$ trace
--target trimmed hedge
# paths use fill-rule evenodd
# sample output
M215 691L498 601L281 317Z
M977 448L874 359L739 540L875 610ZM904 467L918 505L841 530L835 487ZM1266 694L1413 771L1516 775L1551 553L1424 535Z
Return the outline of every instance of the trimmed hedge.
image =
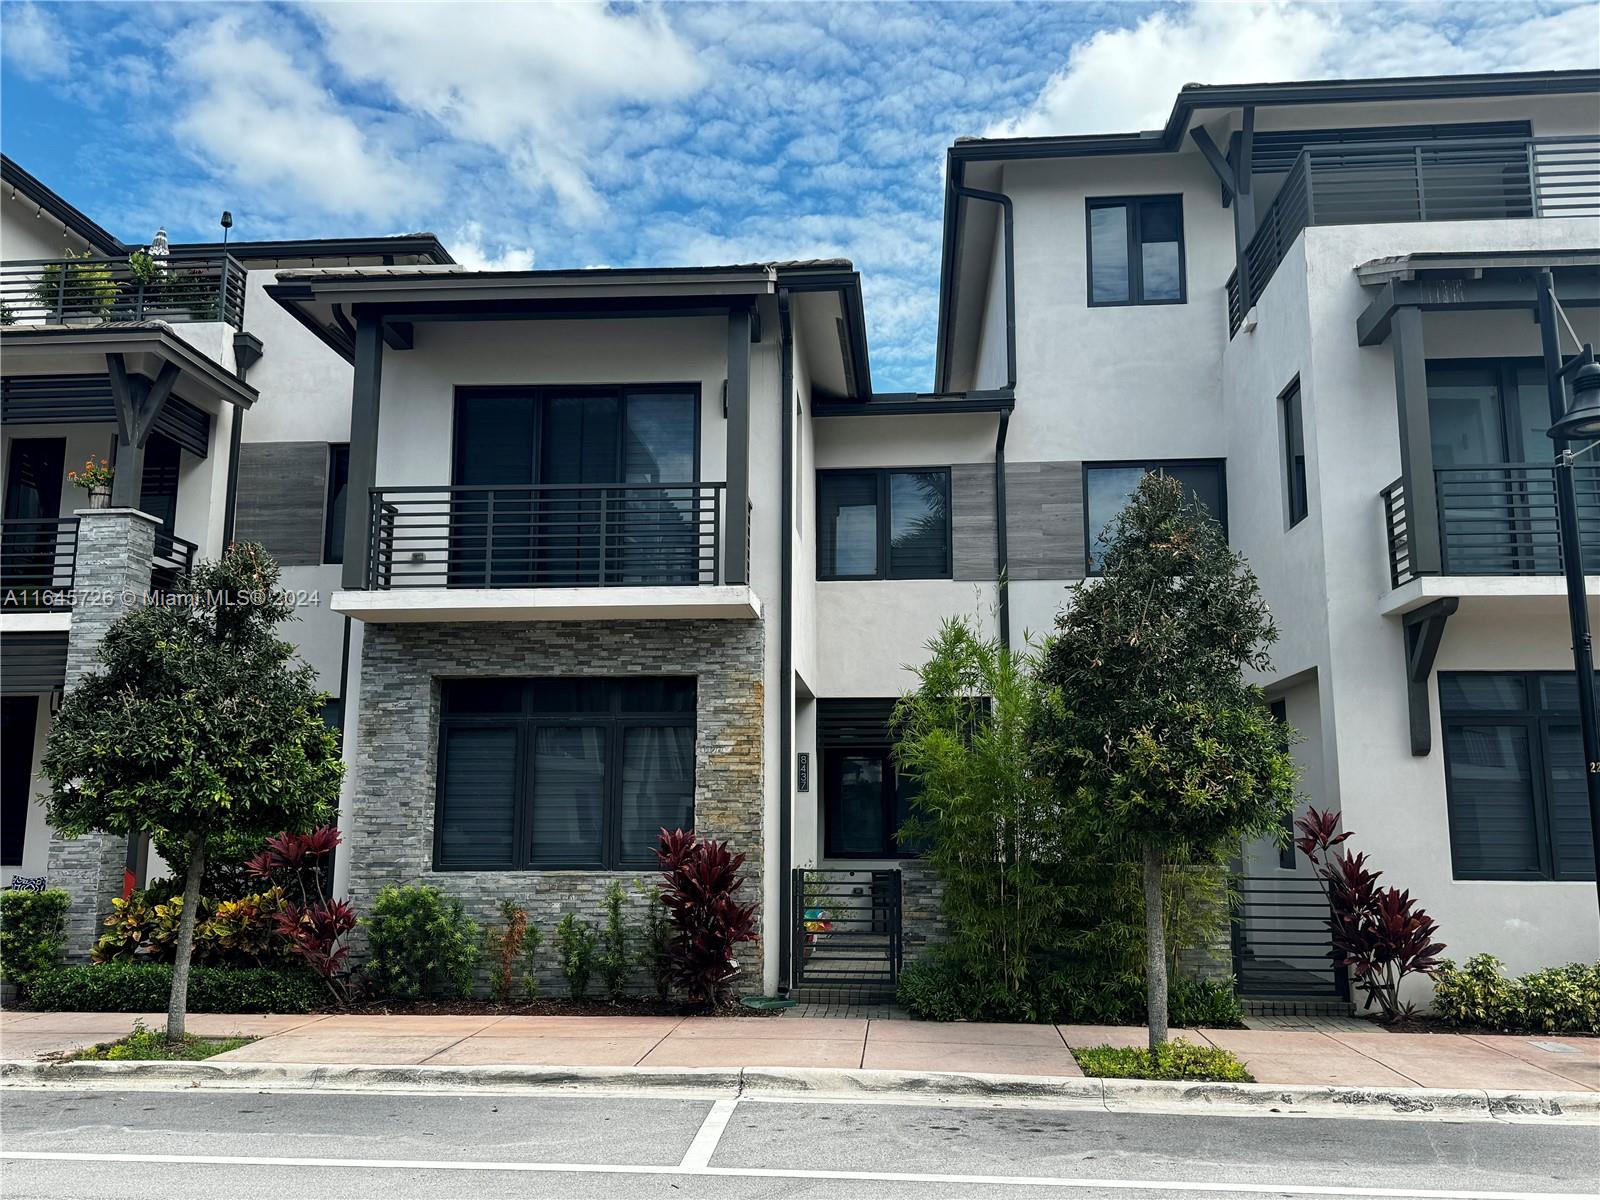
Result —
M70 899L66 891L58 888L37 892L18 890L0 890L0 980L26 989L31 976L59 965L65 943L65 921Z
M172 967L165 963L110 962L100 964L62 967L40 972L30 979L26 993L30 1008L53 1011L165 1012L171 991ZM192 967L190 972L187 1011L201 1013L305 1013L325 1004L329 998L325 986L312 972L296 969Z
M1502 964L1493 955L1481 954L1468 959L1463 967L1446 959L1435 978L1434 1008L1438 1016L1448 1024L1471 1027L1480 1026L1516 1033L1600 1032L1600 964L1571 964L1539 970L1513 979L1502 974Z

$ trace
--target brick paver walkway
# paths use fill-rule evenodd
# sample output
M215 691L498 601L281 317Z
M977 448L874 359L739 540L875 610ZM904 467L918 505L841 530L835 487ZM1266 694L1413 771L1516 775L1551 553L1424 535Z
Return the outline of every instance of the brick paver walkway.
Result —
M863 1018L741 1018L486 1016L238 1016L199 1014L189 1017L189 1030L202 1035L252 1035L260 1039L214 1061L350 1064L463 1064L724 1067L798 1066L1068 1076L1080 1074L1070 1048L1104 1044L1143 1045L1143 1027L941 1023ZM1258 1081L1278 1084L1466 1088L1537 1091L1600 1090L1600 1038L1386 1033L1368 1025L1359 1030L1179 1030L1173 1035L1226 1048L1242 1058ZM0 1059L23 1060L115 1039L129 1032L136 1017L130 1014L0 1012ZM160 1028L162 1014L145 1014L146 1026Z

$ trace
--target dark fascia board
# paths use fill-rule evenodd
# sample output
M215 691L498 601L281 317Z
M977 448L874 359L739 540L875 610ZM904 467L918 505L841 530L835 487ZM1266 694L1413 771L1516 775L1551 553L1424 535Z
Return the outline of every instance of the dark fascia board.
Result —
M0 153L0 181L26 194L58 219L65 226L95 249L106 255L120 256L128 252L128 248L112 234L6 155Z
M936 334L935 388L946 388L953 297L955 251L961 237L965 206L954 193L962 185L965 163L1169 152L1179 150L1194 112L1206 109L1347 103L1600 93L1600 70L1562 71L1409 77L1363 80L1335 80L1243 85L1187 85L1181 89L1162 130L1133 133L957 140L947 152L939 307Z
M240 380L214 360L189 345L165 326L147 324L142 326L0 326L0 345L9 355L31 348L59 348L65 344L73 350L96 354L151 354L178 367L182 375L175 390L189 400L199 393L248 410L259 396L258 390Z
M862 396L872 397L872 387L864 305L860 274L852 268L781 268L777 269L779 286L792 292L819 291L834 291L838 293L853 362L853 375ZM845 402L859 404L860 399Z
M813 418L955 415L982 413L1009 414L1014 410L1014 394L1008 389L958 393L884 393L872 395L867 401L813 400L812 412Z
M454 265L455 261L436 236L430 232L406 235L377 237L293 239L278 240L180 243L171 245L170 252L173 257L205 257L228 253L240 260L327 258L371 258L391 255L423 258L432 265Z

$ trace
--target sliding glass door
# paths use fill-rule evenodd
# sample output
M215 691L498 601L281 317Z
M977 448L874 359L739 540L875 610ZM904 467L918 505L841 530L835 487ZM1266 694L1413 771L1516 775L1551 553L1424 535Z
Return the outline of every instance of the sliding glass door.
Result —
M454 586L588 586L696 582L699 558L695 484L698 474L698 388L685 387L464 389L457 393L454 483L472 488L453 500L452 582Z

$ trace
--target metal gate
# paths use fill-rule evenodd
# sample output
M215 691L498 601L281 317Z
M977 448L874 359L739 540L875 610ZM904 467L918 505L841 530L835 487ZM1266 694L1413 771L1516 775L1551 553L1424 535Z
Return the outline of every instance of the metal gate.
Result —
M1234 883L1238 896L1232 923L1232 957L1239 995L1252 999L1349 1000L1349 985L1345 966L1332 960L1327 903L1317 879L1287 875L1280 877L1235 877Z
M798 868L793 871L793 984L796 989L825 990L861 1000L891 998L896 990L901 960L901 874L899 870L845 870Z

